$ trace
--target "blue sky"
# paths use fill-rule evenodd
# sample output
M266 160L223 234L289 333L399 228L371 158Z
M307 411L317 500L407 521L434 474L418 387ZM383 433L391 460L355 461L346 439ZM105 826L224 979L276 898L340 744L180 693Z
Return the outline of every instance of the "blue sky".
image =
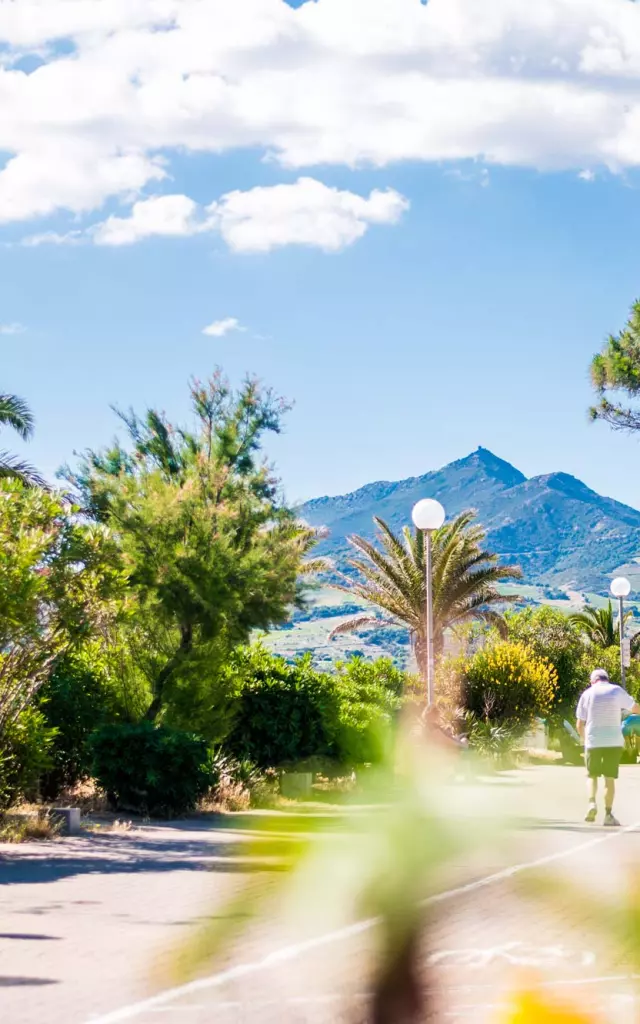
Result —
M577 138L574 161L558 126L541 143L539 127L531 126L532 156L505 157L507 129L492 155L473 154L475 141L467 142L463 160L429 153L372 161L335 157L335 140L310 104L308 129L294 145L306 148L314 131L323 136L316 149L333 153L330 163L310 154L274 158L268 143L152 146L147 144L140 159L162 159L155 169L126 166L123 183L93 186L113 153L96 149L96 176L79 179L74 197L75 167L91 152L70 115L70 145L78 147L75 166L31 188L12 182L0 242L0 324L24 326L23 333L3 333L3 388L26 396L37 417L37 435L25 451L49 475L77 449L108 443L117 425L109 405L158 406L178 421L187 415L187 380L221 365L235 382L249 370L296 403L284 434L269 446L291 499L348 491L375 478L395 479L428 471L484 445L530 474L563 469L603 492L640 507L639 442L587 422L589 360L610 330L619 330L640 287L640 196L635 154L607 168L595 142ZM194 205L174 213L170 235L157 221L136 222L135 204L172 195ZM0 142L8 160L41 152L30 137L22 144L9 131L4 144L0 118ZM260 210L236 212L228 193L246 195L259 186ZM265 226L263 205L272 210L276 185L294 188L283 196L283 215ZM219 337L202 334L203 327L233 317L244 327ZM310 215L296 186L302 177L320 183ZM346 220L319 223L317 205L333 207L337 195ZM35 46L14 27L13 47L23 56ZM100 112L82 111L93 146ZM520 124L510 138L530 149ZM3 209L6 167L0 174L0 219ZM250 0L254 13L261 2L273 12L276 0ZM16 451L22 447L6 433L2 443ZM460 133L472 136L477 127L464 125ZM233 234L239 223L252 235ZM288 216L292 224L274 240ZM531 52L541 52L537 35Z

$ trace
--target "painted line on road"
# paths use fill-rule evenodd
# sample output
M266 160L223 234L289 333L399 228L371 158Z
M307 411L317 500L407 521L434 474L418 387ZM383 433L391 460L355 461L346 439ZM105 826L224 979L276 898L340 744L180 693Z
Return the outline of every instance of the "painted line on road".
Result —
M315 950L364 934L377 926L381 922L379 917L364 920L311 939L276 950L261 959L236 966L209 976L165 990L156 995L121 1008L102 1016L89 1018L86 1024L117 1024L134 1019L174 1000L220 986L247 976L260 973L275 965L288 962ZM607 844L623 835L639 830L639 821L609 834L601 835L577 845L534 860L514 865L479 879L432 896L423 901L423 906L430 906L477 891L526 871L537 869L562 860L597 846Z

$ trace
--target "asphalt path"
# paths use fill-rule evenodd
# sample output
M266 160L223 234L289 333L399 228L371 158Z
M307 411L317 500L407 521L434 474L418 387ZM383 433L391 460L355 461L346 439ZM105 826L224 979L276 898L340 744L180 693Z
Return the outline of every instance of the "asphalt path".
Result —
M51 843L0 847L0 1019L14 1024L116 1024L120 1021L255 1024L269 1022L320 1024L366 1020L378 934L375 920L361 919L311 934L263 920L190 983L176 986L163 966L203 919L210 919L247 880L257 893L269 892L279 880L277 857L257 856L251 841L261 816L233 815L218 820L136 827L132 832L84 835ZM428 907L429 925L421 955L425 980L436 992L436 1020L497 1021L522 973L534 973L550 997L581 1001L608 1021L624 1023L638 1020L636 951L609 940L598 901L622 900L640 855L640 767L623 767L616 810L624 826L618 831L584 824L584 783L580 769L543 766L510 773L466 789L478 801L487 791L518 817L515 825L434 894ZM534 879L555 880L554 894L543 899L529 885ZM284 841L303 816L283 815L277 826Z

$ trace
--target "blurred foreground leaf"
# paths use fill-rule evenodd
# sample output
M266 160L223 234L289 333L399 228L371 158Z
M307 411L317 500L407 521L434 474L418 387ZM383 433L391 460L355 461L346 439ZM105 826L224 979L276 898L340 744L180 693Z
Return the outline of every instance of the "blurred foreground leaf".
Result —
M255 858L255 864L279 851L267 881L249 878L225 908L216 907L210 916L174 954L171 980L174 984L190 979L223 953L228 957L230 946L257 921L266 921L290 940L307 944L363 921L375 937L375 950L367 979L372 996L369 1020L378 1024L399 1024L430 1019L427 1004L430 994L422 948L431 915L441 911L437 905L430 906L430 897L475 878L479 869L472 858L482 850L505 850L505 842L492 796L487 789L451 785L452 773L459 764L454 753L427 748L423 740L402 732L398 737L393 764L369 777L365 805L347 804L332 814L310 815L306 833L296 833L295 842L286 842L287 814L257 816L251 819L253 835L243 847L243 861ZM296 813L297 823L305 817Z

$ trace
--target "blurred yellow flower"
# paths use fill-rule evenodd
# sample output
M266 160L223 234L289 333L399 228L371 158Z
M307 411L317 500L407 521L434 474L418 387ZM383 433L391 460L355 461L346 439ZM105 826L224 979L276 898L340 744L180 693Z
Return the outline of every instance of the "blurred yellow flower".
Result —
M499 1024L596 1024L595 1018L565 1004L551 1000L534 989L520 991L514 996L511 1006L499 1020Z

